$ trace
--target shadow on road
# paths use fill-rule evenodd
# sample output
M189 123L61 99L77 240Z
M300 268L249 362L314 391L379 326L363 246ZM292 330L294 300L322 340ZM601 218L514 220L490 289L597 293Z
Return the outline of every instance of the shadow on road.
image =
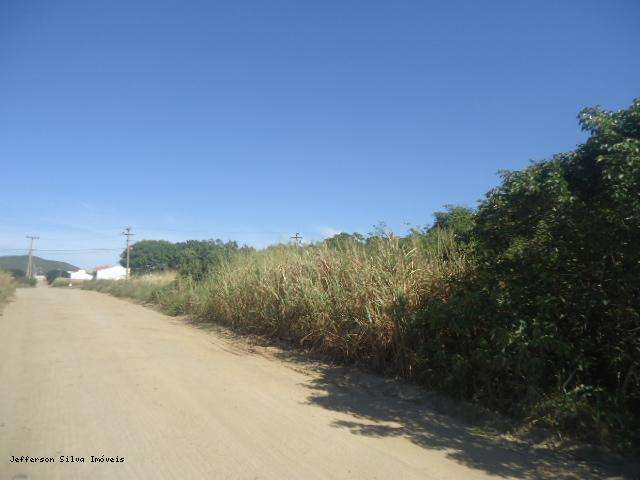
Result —
M476 409L428 392L421 388L391 379L369 374L357 368L330 364L319 357L315 360L283 343L254 336L247 337L210 323L186 320L193 326L212 332L230 341L237 340L251 347L235 353L264 353L261 347L269 347L267 357L276 357L295 369L300 368L311 375L303 386L309 391L307 403L344 414L342 419L333 421L334 428L345 429L356 435L378 438L387 437L402 437L425 449L443 451L447 457L461 464L502 478L572 480L618 479L640 480L637 462L617 463L591 449L574 449L571 454L531 447L529 442L508 439L500 433L506 431L509 422L479 413Z
M447 401L416 387L401 384L391 379L386 379L355 371L351 368L336 366L318 366L318 375L305 386L310 389L308 402L326 409L347 414L352 417L334 421L333 426L349 430L352 434L370 437L403 437L425 449L445 451L447 457L461 464L501 477L512 477L522 479L548 479L582 480L606 478L634 478L631 473L612 472L613 465L594 466L592 458L589 462L577 460L586 453L575 452L573 456L553 452L547 449L534 449L525 443L508 440L498 432L489 430L487 426L478 427L478 421L466 422L461 419L466 413L454 405L446 405Z

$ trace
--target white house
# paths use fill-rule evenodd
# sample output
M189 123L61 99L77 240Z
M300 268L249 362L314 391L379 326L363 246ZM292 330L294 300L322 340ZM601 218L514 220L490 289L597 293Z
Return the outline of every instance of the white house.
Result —
M127 275L127 271L126 268L119 265L115 266L96 267L96 279L100 280L101 279L116 280L125 279Z
M87 273L84 269L79 269L81 270L73 271L69 271L71 281L72 280L90 280L94 277L92 275Z

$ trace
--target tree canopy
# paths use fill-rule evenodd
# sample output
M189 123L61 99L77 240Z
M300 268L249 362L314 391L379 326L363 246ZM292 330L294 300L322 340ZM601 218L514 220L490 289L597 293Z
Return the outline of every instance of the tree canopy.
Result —
M176 269L178 266L178 260L180 253L180 249L177 244L164 240L142 240L131 245L130 250L130 267L133 273L145 273L170 269ZM120 265L126 266L127 253L125 249L120 256Z

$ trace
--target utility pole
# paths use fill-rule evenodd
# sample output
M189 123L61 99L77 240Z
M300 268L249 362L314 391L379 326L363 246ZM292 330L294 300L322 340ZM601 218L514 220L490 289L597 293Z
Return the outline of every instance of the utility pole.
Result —
M294 242L297 246L299 246L301 245L301 241L303 237L297 232L296 232L294 236L290 237Z
M130 275L130 237L136 234L131 233L131 227L127 226L122 233L126 238L126 278L129 279Z
M30 244L28 258L28 262L26 275L29 279L33 277L33 259L34 241L39 239L39 237L35 236L31 236L27 235L26 238L30 239Z

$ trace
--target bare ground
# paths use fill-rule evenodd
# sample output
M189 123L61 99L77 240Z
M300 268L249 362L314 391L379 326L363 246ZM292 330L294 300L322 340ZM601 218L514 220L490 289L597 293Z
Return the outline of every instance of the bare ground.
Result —
M387 380L330 364L301 362L276 349L252 348L213 329L194 328L183 320L168 317L150 309L95 292L45 288L21 289L0 318L0 479L398 479L595 479L634 478L633 466L584 460L526 446L499 435L488 435L431 407L429 398ZM56 463L11 463L12 456L55 457ZM125 457L122 463L91 463L91 457ZM60 456L84 457L85 463L60 463Z

